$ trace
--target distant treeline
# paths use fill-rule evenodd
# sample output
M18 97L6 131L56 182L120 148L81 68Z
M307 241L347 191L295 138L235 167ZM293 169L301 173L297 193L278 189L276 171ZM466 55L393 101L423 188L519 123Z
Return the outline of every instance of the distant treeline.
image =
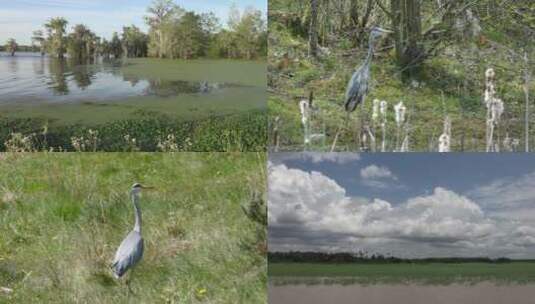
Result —
M19 46L14 39L9 39L3 48L13 55L18 51L34 50L61 59L67 54L69 58L79 61L91 60L98 56L120 58L147 57L191 59L200 57L253 59L267 56L267 26L261 11L251 8L241 11L234 5L231 7L226 28L222 26L221 21L217 19L214 13L208 13L198 14L192 11L188 11L179 6L172 0L154 0L148 9L144 20L149 27L148 33L143 33L136 25L124 26L121 33L114 33L111 39L107 40L97 36L89 27L83 24L73 25L71 33L67 32L68 21L62 17L52 18L44 26L44 30L37 30L33 32L32 40L33 48Z
M347 253L342 252L338 253L306 252L268 252L268 259L269 263L331 263L335 264L354 263L390 263L394 264L399 263L506 263L514 261L504 257L495 259L484 257L452 257L430 258L410 259L400 258L392 256L387 256L380 254L370 254L365 252Z
M39 49L34 46L17 45L17 52L34 52L39 51L37 50ZM0 44L0 52L6 52L7 50L6 46L1 46Z

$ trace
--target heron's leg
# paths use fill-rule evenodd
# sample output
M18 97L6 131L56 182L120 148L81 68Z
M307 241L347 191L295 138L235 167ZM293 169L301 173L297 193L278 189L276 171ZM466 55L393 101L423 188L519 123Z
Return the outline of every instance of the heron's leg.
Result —
M135 295L135 293L132 288L131 285L133 272L133 268L132 268L125 281L126 285L127 285L129 294L131 294Z
M370 121L367 119L369 118L371 114L367 112L364 108L365 101L364 99L360 105L359 113L360 129L358 133L359 138L360 142L360 148L362 152L369 152L370 150L370 146L366 140L366 136L368 135L372 136L370 129ZM373 142L371 142L371 145L373 145ZM370 137L370 141L372 140Z

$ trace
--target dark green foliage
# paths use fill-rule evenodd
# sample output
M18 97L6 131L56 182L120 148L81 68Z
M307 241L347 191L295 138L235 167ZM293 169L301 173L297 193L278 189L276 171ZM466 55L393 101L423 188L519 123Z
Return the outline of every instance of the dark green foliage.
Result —
M180 150L187 151L265 151L267 138L267 113L263 111L254 111L248 113L223 116L217 116L207 119L191 121L177 121L170 117L164 116L156 117L150 113L145 113L138 119L133 119L117 121L95 126L70 125L51 128L46 136L42 135L41 131L45 122L38 119L0 119L0 150L5 150L4 144L9 138L11 133L34 134L35 150L61 149L65 151L73 151L71 137L77 137L86 136L90 129L98 131L98 151L128 151L128 144L124 138L125 134L137 139L138 146L141 151L158 151L157 142L171 134L175 136Z

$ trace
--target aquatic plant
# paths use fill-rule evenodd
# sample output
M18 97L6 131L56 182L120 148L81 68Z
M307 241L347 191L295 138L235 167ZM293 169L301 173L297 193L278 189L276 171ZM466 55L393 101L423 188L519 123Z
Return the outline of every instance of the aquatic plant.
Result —
M265 151L267 140L267 111L261 110L239 114L216 116L201 120L184 121L174 119L168 116L143 116L136 119L121 120L89 127L82 125L49 126L45 137L41 131L45 122L39 118L27 119L4 119L0 117L0 151L6 151L5 143L12 137L6 130L14 130L24 136L34 134L32 138L33 151L50 151L53 146L53 151L96 151L117 152L126 151L135 147L124 138L127 134L130 140L135 138L136 146L141 151L160 151L157 142L166 140L161 136L174 135L181 151ZM88 133L91 128L92 135Z
M406 107L401 100L399 103L394 106L395 113L396 127L397 125L396 136L396 151L399 145L399 143L401 135L403 125L405 122Z
M89 129L87 132L87 137L82 136L84 135L78 137L76 136L71 137L71 144L75 151L78 152L96 152L98 149L98 145L99 141L98 134L99 134L98 130Z
M443 133L440 135L439 140L438 152L451 152L451 121L450 119L447 115L444 120Z
M26 136L20 133L11 133L10 138L6 141L4 143L5 148L7 152L34 152L37 150L34 146L33 141L35 134L31 134Z
M301 115L301 122L303 126L304 132L304 138L303 142L305 147L310 143L310 128L310 105L308 100L304 99L299 102L299 106Z
M388 102L384 100L383 99L380 103L380 112L382 119L381 123L382 135L382 139L381 152L386 152L386 134L387 118Z
M128 152L135 152L140 151L140 149L137 144L137 139L133 137L132 137L128 134L127 133L124 137L125 143L126 143L125 147L125 151Z
M494 142L494 138L495 128L497 127L501 117L504 111L504 104L501 99L496 97L495 83L494 83L496 74L492 68L488 68L485 74L486 79L486 83L484 95L484 99L485 105L487 109L486 124L486 152L499 152L499 144Z
M176 138L174 134L169 134L168 136L163 139L159 139L157 146L158 148L161 152L178 152L179 150L179 146L178 146Z

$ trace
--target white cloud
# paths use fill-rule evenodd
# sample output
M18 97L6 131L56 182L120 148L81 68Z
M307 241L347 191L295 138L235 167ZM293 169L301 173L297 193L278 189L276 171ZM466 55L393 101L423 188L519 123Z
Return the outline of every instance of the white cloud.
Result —
M365 179L390 179L397 180L397 178L387 167L374 165L370 165L360 170L360 173L361 177Z
M272 165L269 174L269 207L270 247L275 250L299 249L316 250L350 250L354 248L367 248L376 252L395 252L399 255L428 256L460 255L467 256L521 256L534 254L535 244L535 227L529 222L519 224L515 219L497 218L487 215L476 202L467 197L437 186L431 194L412 198L404 202L396 204L376 198L372 199L349 197L344 189L333 180L319 172L307 172L296 169L290 169L283 165Z
M398 179L388 168L383 166L379 166L372 164L360 170L360 176L362 180L361 183L369 187L374 188L383 189L394 186L393 181L397 181Z

